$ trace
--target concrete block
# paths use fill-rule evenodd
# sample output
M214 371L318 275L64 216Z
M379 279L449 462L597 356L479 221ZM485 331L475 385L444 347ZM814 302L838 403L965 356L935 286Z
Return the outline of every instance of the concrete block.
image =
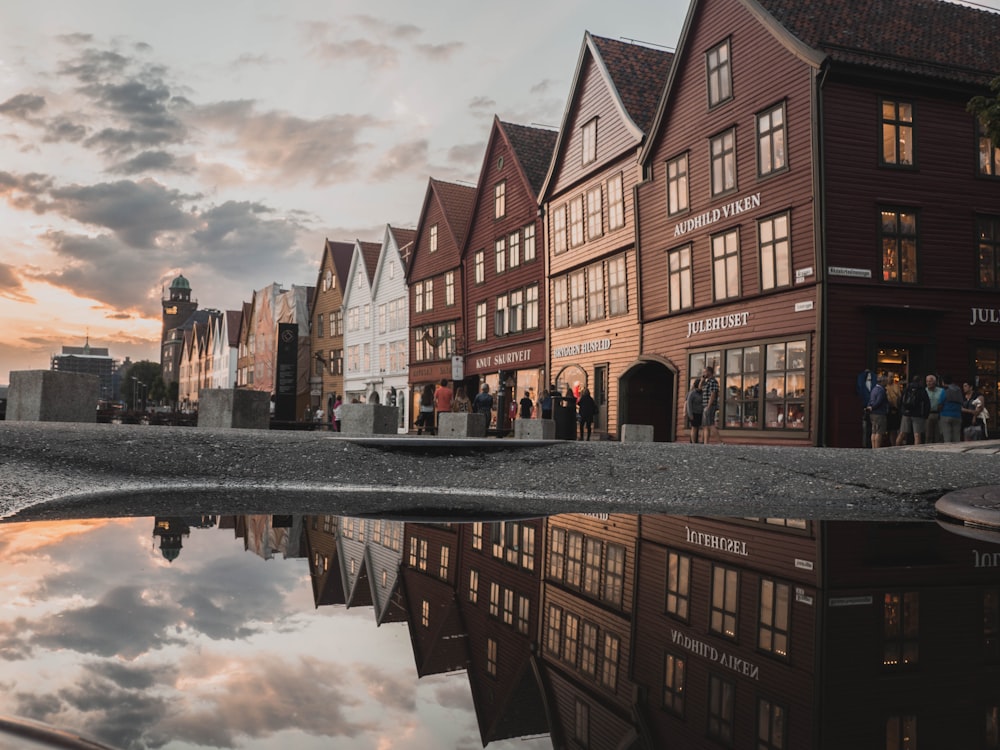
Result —
M348 435L362 436L377 435L397 435L398 411L397 407L378 404L364 404L344 403L341 409L341 433Z
M646 442L654 442L654 425L632 424L623 424L621 427L621 442L625 443Z
M199 392L198 427L210 429L234 428L243 429L268 429L270 420L270 396L268 392L243 389L204 389Z
M438 436L452 438L485 438L487 429L487 418L485 414L467 413L443 413L439 415Z
M96 423L98 402L100 398L100 378L95 375L71 373L47 370L11 371L6 414L6 420L15 421L69 422Z
M516 419L514 422L514 438L519 439L544 440L555 440L555 421L550 419Z

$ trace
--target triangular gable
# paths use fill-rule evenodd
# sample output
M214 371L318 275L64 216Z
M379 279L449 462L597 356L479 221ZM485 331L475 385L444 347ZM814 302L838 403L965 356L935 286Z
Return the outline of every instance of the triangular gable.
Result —
M314 289L322 289L322 282L326 269L330 268L336 278L342 297L346 288L347 278L349 274L353 257L355 242L330 241L327 237L325 241ZM310 299L309 310L310 318L314 318L315 305L319 298L320 294L313 294Z
M588 59L592 59L609 92L613 106L636 144L642 143L645 133L644 127L635 119L643 120L646 109L640 104L648 98L637 92L648 90L649 86L659 86L661 91L673 58L672 53L634 44L628 44L600 38L600 44L589 32L585 32L571 86L560 125L552 159L545 180L539 193L540 204L547 196L558 164L563 154L564 141L569 137L573 115L582 87L582 81ZM601 53L601 46L611 54L609 59L619 82L624 83L630 76L640 78L640 82L626 87L633 112L629 111L608 65ZM633 56L641 54L651 68L636 70L623 50L619 50L618 45L626 45Z
M433 202L440 208L443 219L444 229L450 236L456 251L455 266L459 263L469 225L476 193L474 187L445 182L430 177L417 228L414 243L414 252L411 256L406 270L408 282L413 278L413 270L416 265L416 254L420 248L425 231L430 230L427 221ZM439 245L441 235L439 230Z
M412 246L416 236L416 230L396 228L387 223L380 248L374 273L372 277L372 295L373 301L376 296L377 287L381 284L382 276L387 263L393 255L400 260L402 273L405 278L407 262L403 259L403 247Z

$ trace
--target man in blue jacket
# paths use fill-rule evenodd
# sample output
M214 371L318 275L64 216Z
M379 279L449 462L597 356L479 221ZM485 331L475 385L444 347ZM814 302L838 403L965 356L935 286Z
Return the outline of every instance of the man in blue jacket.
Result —
M887 431L888 401L885 388L888 378L884 375L879 375L876 384L872 387L868 404L866 408L871 420L871 436L872 448L876 449L882 447L883 437Z

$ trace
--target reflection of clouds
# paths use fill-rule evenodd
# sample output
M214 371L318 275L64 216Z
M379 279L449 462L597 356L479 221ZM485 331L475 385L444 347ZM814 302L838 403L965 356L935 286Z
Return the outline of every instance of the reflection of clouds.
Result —
M412 712L416 706L415 697L412 686L412 678L401 679L398 675L389 673L381 669L372 669L358 668L358 676L371 696L387 709L408 712Z

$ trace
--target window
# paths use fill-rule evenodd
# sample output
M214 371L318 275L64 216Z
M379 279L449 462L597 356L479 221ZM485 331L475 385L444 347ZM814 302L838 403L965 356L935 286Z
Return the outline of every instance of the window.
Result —
M710 139L711 180L711 193L713 197L737 190L736 169L735 138L735 129L730 129Z
M574 725L574 739L582 748L589 748L589 706L576 698L575 702Z
M727 744L733 744L734 717L735 689L734 684L715 675L710 675L709 682L709 710L708 737Z
M426 600L422 600L421 607L421 623L424 628L429 627L429 602Z
M498 648L497 641L492 638L487 638L487 673L491 676L496 677L498 665Z
M569 326L568 305L568 279L565 275L557 278L553 282L553 324L554 328L564 328Z
M621 545L609 543L607 546L604 577L603 596L604 600L618 607L622 605L625 569L626 549Z
M886 750L917 750L917 717L912 715L889 716L886 722Z
M740 296L740 268L739 245L739 233L736 228L725 233L712 237L713 278L713 286L714 300L718 301Z
M571 325L582 325L586 323L586 299L585 270L580 270L571 273L569 277L570 287L570 321Z
M482 550L483 546L483 522L474 522L472 526L472 545L473 549Z
M982 120L978 120L978 133L979 175L998 176L998 168L1000 168L1000 145L993 144L986 132L986 125Z
M789 585L762 578L760 588L760 601L758 647L762 650L784 658L788 658L789 637L788 633L790 617L789 604Z
M708 98L709 106L713 107L727 100L732 97L732 87L729 40L708 51L706 58L706 64L708 83Z
M552 245L554 254L558 254L568 251L566 228L567 210L566 204L554 209L552 216Z
M689 207L688 164L688 154L686 153L668 162L666 166L667 180L668 215L675 215L687 211Z
M615 635L606 632L604 639L604 644L601 674L601 683L613 691L617 689L617 682L619 661L620 639Z
M684 709L685 671L685 659L668 652L665 656L662 705L666 710L683 717Z
M504 588L503 591L503 622L508 625L513 625L514 621L514 607L515 595L512 589Z
M535 284L525 288L525 303L524 324L525 330L531 330L539 328L539 286Z
M314 368L314 374L317 376L322 376L324 373L324 364L323 352L320 350L315 353Z
M582 580L583 542L584 538L582 534L575 532L569 532L568 537L566 559L566 564L565 583L570 586L576 588L580 588Z
M523 330L524 300L524 290L515 290L510 292L509 299L508 328L510 333L517 333Z
M491 582L490 587L489 614L494 617L499 617L500 597L500 585L496 582Z
M588 320L599 320L605 318L604 275L603 264L595 264L587 268L588 288Z
M336 312L330 313L329 326L330 324L330 336L341 336L343 333L343 314L340 310Z
M582 623L580 647L580 670L592 678L596 676L597 653L598 641L598 630L596 626L589 622L585 621Z
M623 179L620 173L610 178L607 182L608 202L608 230L615 230L625 226L624 196L623 189Z
M787 212L776 216L769 217L758 222L758 240L760 256L761 289L766 290L789 286L791 282L791 268L789 226L789 218Z
M719 565L713 565L712 572L712 583L710 619L710 631L729 638L735 639L736 635L738 596L738 570L729 568Z
M416 313L420 313L423 312L424 299L424 286L423 282L416 282L414 286L414 308ZM355 309L353 309L348 311L348 330L354 330L352 327L352 317L351 312Z
M524 242L523 259L525 263L535 260L536 254L535 233L536 229L534 224L529 224L522 229Z
M667 556L666 611L666 612L678 618L686 621L688 619L690 599L690 569L691 557L671 551Z
M503 336L508 334L508 322L507 311L508 299L506 295L496 297L496 302L494 332L495 336Z
M913 107L911 103L887 99L883 99L881 103L882 113L882 156L881 160L883 165L904 166L910 166L914 165L913 118Z
M324 338L324 316L321 312L317 317L317 322L316 326L317 332L317 338Z
M584 198L582 195L569 202L569 219L570 241L570 247L577 247L583 244L584 240Z
M548 577L557 580L562 580L564 575L565 556L567 533L564 529L554 528L552 530L549 553Z
M380 304L377 309L378 325L378 332L381 334L385 333L387 329L387 304Z
M625 256L622 255L607 261L608 283L608 308L610 317L627 314L628 310L628 296L626 270Z
M509 255L509 267L514 268L520 265L521 260L520 253L520 232L514 232L509 235L508 241Z
M495 241L495 266L497 275L506 272L506 247L504 238L501 238Z
M429 252L433 253L437 251L438 247L438 226L439 225L435 224L430 227L429 234Z
M535 528L527 525L520 526L521 532L520 555L520 566L526 570L533 571L535 564Z
M978 249L979 286L997 289L1000 285L1000 217L981 217L977 219Z
M362 313L362 328L367 331L370 327L370 304L363 304Z
M671 312L675 312L693 307L693 280L691 264L691 245L668 252L669 302L669 308Z
M433 308L433 279L431 279L424 282L424 311L431 311Z
M880 233L882 256L882 281L913 284L917 283L917 216L915 211L902 209L881 209Z
M442 545L440 552L439 573L439 577L443 580L447 580L449 571L450 553L450 549L448 545Z
M918 637L919 633L919 594L915 592L889 592L884 595L883 604L883 665L891 667L897 667L916 664L919 659Z
M785 736L785 711L782 707L762 698L758 702L758 739L757 746L758 750L782 750L786 749Z
M596 117L582 126L581 131L582 153L582 164L585 166L595 161L596 157L597 119Z
M476 341L485 341L487 337L487 304L485 301L476 304Z
M599 237L603 234L603 217L602 186L599 185L587 192L586 197L587 221L587 239L592 240Z
M545 643L547 652L557 656L560 652L562 610L558 607L550 604L548 610L546 637Z
M526 597L518 595L518 612L517 631L523 634L527 634L529 630L530 614L530 600Z
M495 185L495 220L504 217L506 213L505 197L506 185L506 181L504 180Z
M787 166L786 155L786 145L784 102L757 115L757 159L758 175L762 177L785 170Z
M474 276L475 284L483 284L485 280L485 250L478 250L474 256Z
M579 634L579 616L569 613L565 613L563 630L562 659L569 664L575 666L577 662L577 653Z
M600 577L602 558L602 542L596 539L586 538L585 543L583 587L584 592L596 598L600 592Z
M475 604L478 600L479 572L475 569L470 569L469 576L468 601Z
M1000 662L1000 588L990 588L983 591L984 629L983 633L986 661L994 664Z
M766 349L765 394L766 405L765 424L766 428L805 429L806 357L806 344L804 340L767 344Z

